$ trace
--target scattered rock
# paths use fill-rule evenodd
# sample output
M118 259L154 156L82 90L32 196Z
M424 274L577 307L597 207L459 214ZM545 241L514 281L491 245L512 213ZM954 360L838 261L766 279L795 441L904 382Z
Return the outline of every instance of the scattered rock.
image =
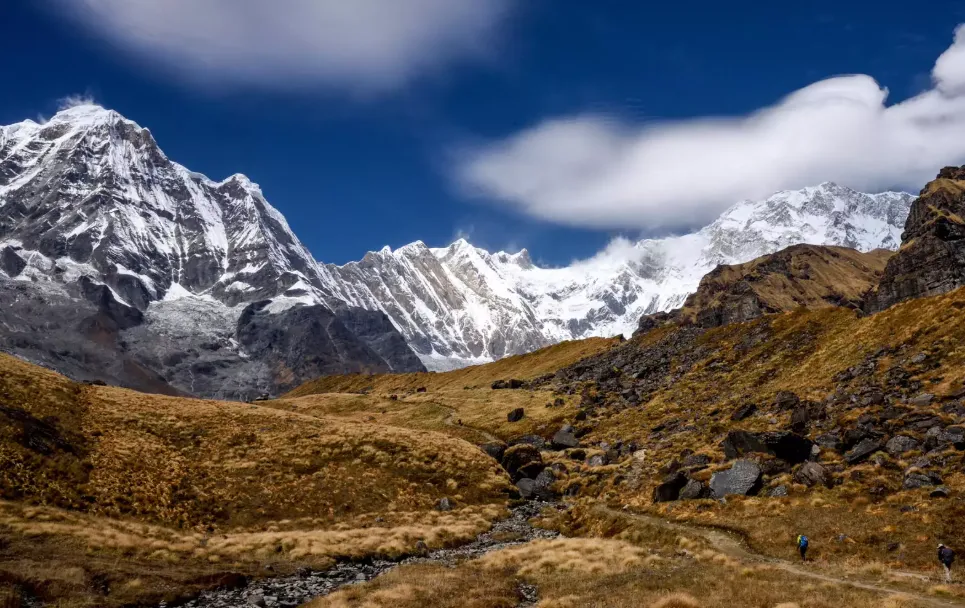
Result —
M573 427L569 426L565 426L555 433L552 438L551 444L554 449L561 450L579 447L579 439L575 436Z
M840 435L837 433L827 433L818 436L815 440L816 444L825 449L836 451L840 450L842 446L842 441Z
M439 500L436 504L436 510L443 512L447 512L453 509L452 503L448 497L444 497Z
M517 422L523 418L525 414L524 408L517 408L509 412L507 416L507 421L513 423Z
M508 446L504 442L499 441L485 443L479 446L481 450L497 461L501 462Z
M948 498L950 494L950 489L945 486L938 486L931 491L929 495L932 498Z
M910 437L902 435L897 435L889 440L885 445L885 451L892 456L896 456L911 451L919 449L921 445L918 441Z
M422 386L423 387L418 387L416 390L417 393L426 393L427 391L426 387Z
M578 411L574 418L576 422L581 422L586 420L587 418L587 414L586 410L581 410L579 411Z
M706 454L693 454L684 458L681 465L686 468L703 468L709 465L712 459Z
M753 415L757 410L757 405L750 403L739 407L732 413L731 418L732 421L741 421L746 419Z
M690 479L683 488L679 491L679 500L694 500L708 497L709 491L705 483L696 480Z
M939 486L942 482L941 477L934 473L910 472L905 475L903 483L903 487L906 489L916 489L924 487Z
M800 404L801 400L796 394L788 391L779 391L775 397L775 407L779 410L792 410Z
M720 498L730 495L753 495L760 491L761 483L761 467L756 463L749 460L737 460L729 470L714 473L710 482L710 487L713 497Z
M575 449L567 452L568 457L573 460L580 461L584 461L586 458L586 454L585 450L581 449Z
M267 604L264 596L260 594L255 594L248 597L247 602L249 605L258 607L259 608L266 608Z
M537 468L540 469L531 475L534 479L542 469L543 465L542 457L539 450L533 446L528 444L520 444L518 445L509 447L504 454L502 463L504 467L514 481L527 476L523 470L528 473Z
M820 485L828 486L829 479L825 470L820 464L813 462L807 462L797 469L794 475L794 481L809 487Z
M653 490L653 503L670 502L678 500L682 489L688 484L688 478L684 474L679 472L668 477L659 485Z
M591 467L599 467L604 466L608 463L605 454L597 454L592 456L588 459L587 464Z
M771 490L769 494L770 497L784 497L788 496L788 488L784 485L779 485Z
M861 441L850 451L845 455L845 459L848 464L853 465L857 464L865 460L875 452L881 450L883 446L880 440L868 438Z
M724 454L727 459L733 459L746 454L755 452L764 453L768 451L766 446L762 440L760 440L756 434L741 430L730 431L721 444Z
M500 380L494 381L491 385L492 390L510 389L518 389L524 386L525 382L521 380L517 379L511 379L507 380Z
M908 400L908 404L915 406L925 406L931 404L935 397L934 394L927 393L923 393L913 398Z
M542 450L546 445L546 440L540 436L534 435L522 435L510 439L509 446L524 444L528 444Z

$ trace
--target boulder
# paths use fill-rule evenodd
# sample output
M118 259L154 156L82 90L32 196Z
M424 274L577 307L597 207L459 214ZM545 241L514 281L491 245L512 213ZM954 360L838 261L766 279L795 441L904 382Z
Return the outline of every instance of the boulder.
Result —
M686 468L703 468L709 465L712 459L706 454L692 454L684 458L681 465Z
M942 484L942 480L940 476L934 473L929 473L917 471L905 473L903 483L904 489L916 489L924 487L928 487L937 486Z
M907 452L919 449L921 445L918 441L911 437L901 435L897 435L889 440L885 445L885 451L892 456L898 456Z
M713 475L710 482L710 490L713 498L722 498L729 495L755 495L761 490L761 467L755 462L748 460L738 460L727 470L718 472Z
M750 403L739 407L732 413L731 418L732 421L741 421L746 419L753 415L757 410L757 405Z
M835 451L839 451L842 446L842 440L839 434L831 432L833 433L827 433L820 435L815 439L815 443L822 448Z
M730 431L722 442L721 447L727 459L732 459L737 458L746 454L755 452L762 453L767 453L767 448L764 443L756 434L741 430Z
M767 447L767 452L778 458L793 464L797 464L806 461L810 458L813 442L807 438L797 434L788 432L771 432L762 434L761 437Z
M788 496L788 491L786 485L779 485L771 490L768 495L771 497L784 497Z
M515 484L519 492L521 498L528 500L533 500L536 496L536 483L534 479L526 478L521 478Z
M928 393L924 393L908 400L908 404L915 406L925 406L931 404L935 397L935 395Z
M775 397L775 407L779 410L784 410L788 411L793 409L800 405L800 398L794 393L787 391L779 391Z
M951 492L949 488L945 486L938 486L931 491L929 495L932 498L948 498Z
M443 512L447 512L452 510L453 506L451 500L447 497L442 497L436 504L436 510Z
M854 465L864 461L874 453L882 449L883 445L881 441L872 438L868 438L859 442L852 450L845 454L845 459L848 464Z
M525 414L524 408L516 408L508 413L507 418L508 422L514 423L517 422L523 418Z
M813 487L819 485L828 486L829 479L826 471L820 464L813 462L807 462L799 467L794 476L794 481L808 487Z
M706 498L709 493L707 486L702 482L696 480L690 479L683 488L679 491L679 500L692 500Z
M568 426L562 428L553 435L551 442L552 448L559 450L575 448L579 447L579 439L574 435L573 427Z
M497 461L501 462L508 446L504 443L500 441L494 441L485 443L479 446L481 450Z
M587 460L587 464L591 467L599 467L604 466L608 464L607 459L605 454L597 454L592 456Z
M552 469L547 468L540 472L535 478L522 478L515 484L522 498L529 500L537 499L547 501L551 501L556 499L557 495L551 488L556 479L555 475Z
M521 474L523 469L530 473L534 468L543 467L543 462L542 457L538 449L531 445L527 444L520 444L518 445L509 447L505 452L503 457L502 464L504 468L515 481L528 475ZM541 470L533 473L532 477L535 477Z
M659 485L653 490L653 503L670 502L678 500L681 492L688 483L688 478L682 473L677 473L665 478L664 482Z

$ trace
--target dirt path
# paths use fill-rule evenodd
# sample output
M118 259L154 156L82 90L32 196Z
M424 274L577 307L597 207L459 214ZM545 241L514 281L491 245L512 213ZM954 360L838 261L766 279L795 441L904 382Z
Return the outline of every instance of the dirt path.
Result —
M470 426L457 422L457 418L459 414L458 410L435 401L427 401L427 402L448 412L447 416L444 420L444 424L447 426L466 429L484 438L485 442L497 442L501 441L498 437L482 429Z
M965 606L965 602L952 599L939 599L900 589L845 578L835 577L812 570L795 563L770 557L751 551L741 539L734 535L715 528L669 521L658 517L621 511L601 505L595 508L600 513L641 522L653 526L703 538L710 542L713 547L725 555L745 561L752 561L776 567L793 575L890 595L900 595L917 601L926 606L939 608L956 607ZM928 579L917 574L901 572L897 574L911 578Z

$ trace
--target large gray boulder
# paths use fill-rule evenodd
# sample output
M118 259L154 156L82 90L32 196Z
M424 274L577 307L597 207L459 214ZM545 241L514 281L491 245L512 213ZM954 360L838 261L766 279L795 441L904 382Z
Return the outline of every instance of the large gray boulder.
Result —
M882 441L871 438L868 438L861 441L850 451L845 455L845 459L848 464L854 465L864 461L874 453L882 449L883 445Z
M911 437L901 435L897 435L889 440L885 446L885 451L892 456L898 456L907 452L919 449L921 445L918 441Z
M565 426L553 435L551 442L553 448L559 450L575 448L579 447L580 441L575 435L574 430L572 426Z
M722 498L729 495L754 495L761 490L762 471L758 464L749 460L738 460L727 470L718 472L713 475L710 482L710 490L714 498Z
M801 484L811 487L818 485L828 485L829 480L825 469L820 464L813 462L807 462L800 467L794 474L794 481Z

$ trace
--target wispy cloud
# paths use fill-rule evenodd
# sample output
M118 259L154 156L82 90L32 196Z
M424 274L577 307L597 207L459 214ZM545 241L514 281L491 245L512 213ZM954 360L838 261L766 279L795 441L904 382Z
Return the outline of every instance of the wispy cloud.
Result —
M471 194L507 204L537 218L568 225L602 228L673 228L706 224L728 206L744 198L762 198L778 190L801 187L829 180L868 190L898 185L917 190L945 164L965 164L965 26L958 27L953 45L938 59L932 73L932 86L920 95L890 106L885 103L889 92L868 75L849 75L823 80L788 95L778 103L741 118L700 118L678 122L632 124L594 113L551 119L508 137L463 151L454 179Z
M295 88L320 84L368 92L391 89L453 61L488 51L496 28L518 0L64 0L50 0L54 5L112 42L166 67L170 72L199 84L223 83Z

